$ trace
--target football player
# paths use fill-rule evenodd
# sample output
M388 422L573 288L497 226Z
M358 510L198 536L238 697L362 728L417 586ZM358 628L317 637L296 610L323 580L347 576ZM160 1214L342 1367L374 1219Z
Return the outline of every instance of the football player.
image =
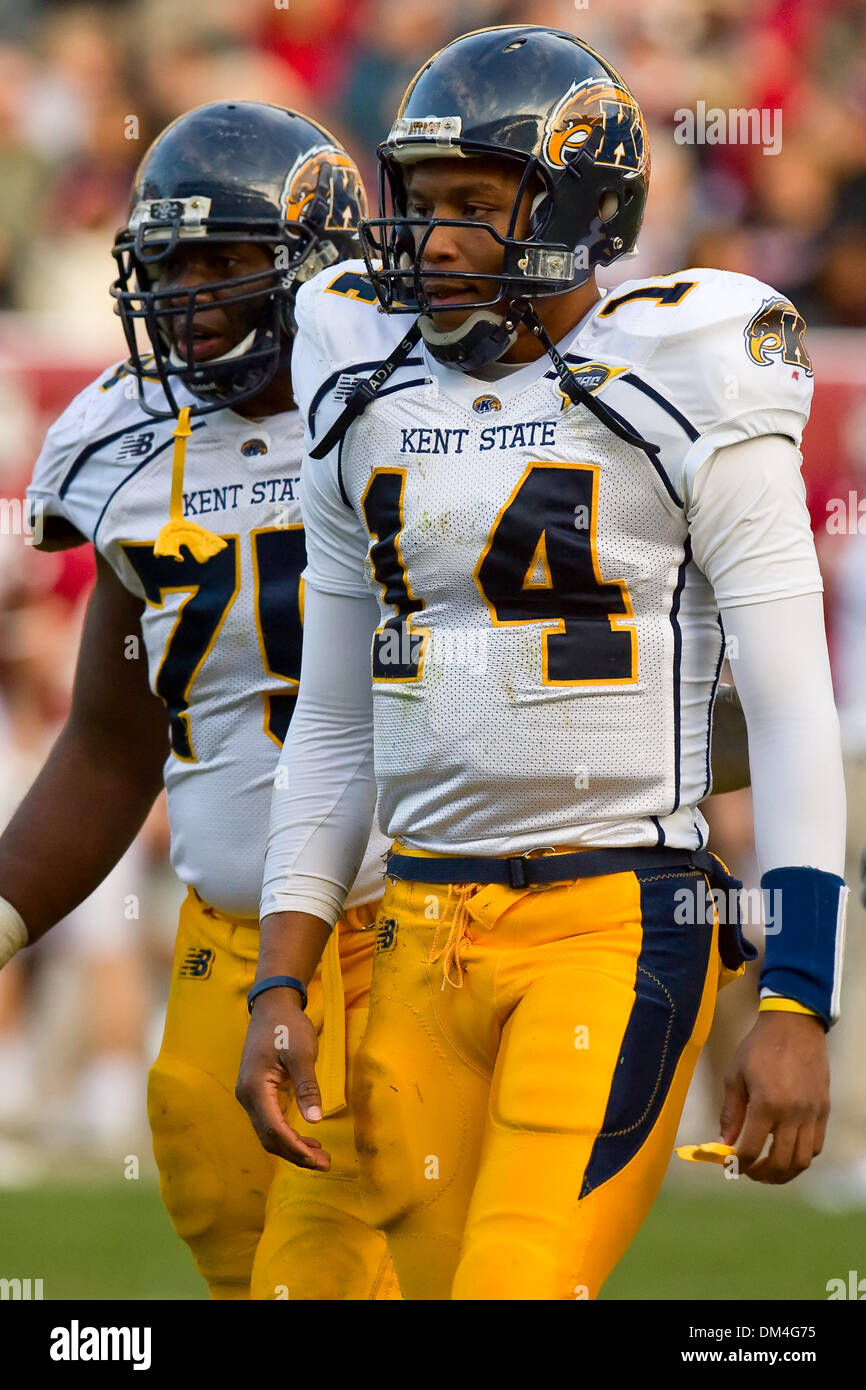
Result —
M257 913L276 756L294 709L300 669L305 551L299 504L301 427L292 392L293 301L300 282L358 249L355 226L366 207L358 169L326 129L294 112L254 102L222 102L193 110L170 125L146 153L133 185L130 218L113 245L119 272L113 288L130 348L129 362L107 369L75 399L50 430L30 488L48 549L93 542L99 572L80 649L72 713L46 765L0 843L0 965L17 945L35 940L90 893L130 844L163 782L168 792L173 867L188 889L181 911L163 1044L149 1077L149 1113L164 1202L215 1299L239 1299L254 1298L399 1298L383 1237L360 1220L351 1122L345 1103L345 1071L365 1021L373 942L369 927L383 887L380 837L362 850L344 886L352 887L332 950L309 989L310 1016L328 1023L318 1061L331 1173L314 1172L319 1141L310 1141L310 1169L290 1168L279 1199L266 1203L277 1161L265 1154L233 1094L257 955ZM135 329L143 324L151 351L143 356Z
M817 570L797 447L809 410L812 371L797 310L768 286L742 275L693 268L600 293L593 273L634 248L649 183L649 151L639 106L615 69L570 33L513 25L476 32L448 44L417 73L381 149L381 217L367 227L367 263L324 273L300 290L297 395L310 434L302 498L308 550L304 670L295 717L281 759L291 776L276 792L263 898L260 974L310 978L340 907L340 885L368 835L376 793L369 759L374 752L381 826L395 841L379 916L370 1011L352 1095L368 1213L387 1234L405 1298L552 1299L594 1297L644 1219L664 1176L689 1080L711 1023L717 989L751 954L733 910L735 881L706 849L706 824L696 807L709 788L707 732L726 640L748 725L758 855L775 928L767 937L759 1013L729 1069L719 1149L758 1182L787 1182L820 1152L829 1103L825 1032L837 1015L844 901L844 791ZM298 1155L298 1137L278 1109L264 1059L277 1025L288 1029L279 1059L311 1115L313 1032L298 991L265 994L251 1021L238 1094L287 1160ZM330 846L330 883L320 879L320 841Z

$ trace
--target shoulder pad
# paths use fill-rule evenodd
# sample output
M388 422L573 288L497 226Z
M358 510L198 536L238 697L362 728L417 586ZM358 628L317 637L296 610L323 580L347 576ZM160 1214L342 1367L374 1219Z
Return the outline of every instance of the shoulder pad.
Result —
M386 359L406 334L414 320L411 315L380 313L375 292L366 277L364 260L354 260L325 270L300 287L294 310L299 331L292 357L294 394L308 427L322 400L332 394L336 404L345 402L357 378L367 376Z
M689 458L694 467L716 449L745 438L774 433L787 435L798 445L812 404L812 368L804 340L806 323L793 305L770 286L745 275L695 267L669 276L626 282L607 295L593 319L591 340L633 363L645 380L663 393L691 423L700 436Z
M114 363L75 396L48 431L28 488L28 496L40 509L44 519L45 547L67 548L86 539L65 505L65 496L80 469L102 446L116 441L117 462L126 470L130 465L129 458L123 458L124 436L130 436L132 453L135 457L145 442L140 436L172 428L172 423L155 420L139 407L136 381L122 363ZM157 382L145 384L146 391L162 391Z

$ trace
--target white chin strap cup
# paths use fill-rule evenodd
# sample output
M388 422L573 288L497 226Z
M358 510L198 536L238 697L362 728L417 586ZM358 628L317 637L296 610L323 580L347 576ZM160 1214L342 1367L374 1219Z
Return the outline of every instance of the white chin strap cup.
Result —
M233 348L218 357L207 359L194 365L201 367L210 366L217 363L223 363L241 356L251 348L255 340L256 330L254 329L239 343ZM169 354L169 361L172 366L183 369L187 369L192 365L180 356L173 344Z
M434 319L427 315L422 315L419 320L422 335L425 342L432 347L448 347L458 343L470 333L477 325L485 323L498 328L504 324L504 318L485 309L480 309L473 312L466 320L453 330L441 331L436 328ZM506 352L516 339L517 333L516 328L501 351Z

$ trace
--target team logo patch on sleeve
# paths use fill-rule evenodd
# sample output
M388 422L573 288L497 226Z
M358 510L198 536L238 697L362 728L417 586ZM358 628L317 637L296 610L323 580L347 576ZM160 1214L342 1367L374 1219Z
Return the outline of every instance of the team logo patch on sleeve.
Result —
M803 318L789 301L781 297L775 297L765 302L749 322L744 332L746 350L752 361L759 365L770 365L777 355L787 364L800 368L808 375L812 376L812 364L804 343L806 324Z
M186 954L178 972L179 978L202 980L208 978L212 970L214 955L213 950L208 948L190 948Z

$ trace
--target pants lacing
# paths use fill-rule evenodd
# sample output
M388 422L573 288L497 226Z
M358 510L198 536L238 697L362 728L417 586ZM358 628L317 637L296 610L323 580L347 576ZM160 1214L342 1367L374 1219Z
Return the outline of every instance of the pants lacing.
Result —
M442 918L438 919L431 948L430 963L433 964L443 957L441 990L444 990L446 981L456 988L462 988L464 969L461 957L461 948L467 939L471 942L468 929L471 920L467 907L468 899L476 893L480 885L476 884L466 884L458 886L449 885L449 902L452 895L458 898L447 942L437 951ZM453 966L457 978L451 978Z

